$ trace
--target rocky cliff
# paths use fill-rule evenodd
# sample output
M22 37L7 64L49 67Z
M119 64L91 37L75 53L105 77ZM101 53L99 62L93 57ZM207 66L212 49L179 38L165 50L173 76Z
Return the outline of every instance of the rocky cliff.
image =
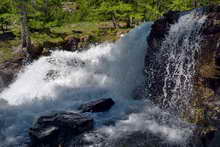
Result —
M200 17L204 16L206 17L205 21L198 32L198 35L200 35L199 47L199 51L194 54L193 57L196 61L195 68L195 72L192 79L193 86L193 90L190 95L186 95L190 100L184 108L185 110L180 113L184 118L189 121L196 124L201 135L208 134L214 130L218 130L220 127L220 70L219 65L220 67L220 6L209 6L204 8L193 10L192 11L197 11L197 14L193 17ZM163 47L165 41L169 34L172 25L179 22L181 17L191 12L191 11L179 12L171 11L167 13L153 24L151 33L147 39L149 46L147 50L147 54L145 60L146 80L150 75L154 82L148 87L146 93L151 96L155 103L164 103L164 96L162 96L164 93L164 87L165 83L163 79L167 76L167 70L173 70L167 68L166 61L169 55L159 55L162 49L167 49L173 46ZM182 39L178 40L177 48L187 42L184 42L186 38L183 37ZM189 41L193 39L195 32L192 32L191 36L188 37ZM183 64L189 64L186 62L193 62L191 61L187 61ZM146 85L149 85L147 80L146 81ZM176 52L182 52L177 49ZM190 49L193 50L196 46ZM175 103L176 106L180 103ZM173 86L171 82L170 87ZM187 56L191 56L190 54L186 55ZM161 59L158 59L158 55ZM173 68L170 65L169 68ZM160 62L157 60L162 60ZM182 90L176 89L178 91ZM214 137L215 135L211 136Z

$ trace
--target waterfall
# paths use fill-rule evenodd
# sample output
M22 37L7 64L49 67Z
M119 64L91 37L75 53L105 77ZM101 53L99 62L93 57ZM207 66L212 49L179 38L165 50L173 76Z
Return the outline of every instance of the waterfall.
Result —
M28 66L20 73L14 83L11 84L8 89L4 90L0 95L2 99L2 103L0 106L0 133L0 142L5 146L22 142L27 135L28 129L36 118L49 112L67 110L76 111L80 104L105 97L111 97L117 103L112 110L107 113L101 114L92 114L96 121L96 126L99 127L108 122L126 118L128 113L136 111L143 105L141 101L135 101L132 97L133 91L138 87L143 87L144 75L143 76L144 60L147 45L146 38L151 29L151 23L146 23L136 28L115 43L106 43L96 46L92 46L89 50L81 52L54 51L50 56L41 58Z
M206 19L206 16L202 14L202 10L197 9L184 14L179 18L177 23L171 25L169 31L162 42L159 49L153 54L146 69L146 74L148 78L155 81L147 81L147 86L146 90L149 96L158 100L161 107L165 109L171 109L172 113L180 114L184 111L186 107L190 107L189 103L194 94L193 91L194 78L196 69L197 59L199 58L200 50L200 45L202 38L200 34L201 28L204 23Z
M188 147L191 142L191 140L195 126L182 120L179 114L189 102L193 92L193 78L196 68L196 57L199 53L201 38L199 34L202 25L205 21L205 17L196 11L193 11L180 17L179 21L171 26L169 31L159 50L153 54L149 54L148 45L146 39L151 30L152 23L146 23L134 29L115 43L105 43L95 46L91 46L89 50L80 52L55 51L49 56L43 57L24 68L22 72L18 74L17 79L5 90L0 95L0 142L2 147L17 146L21 146L25 144L28 139L28 129L39 116L52 112L67 110L78 112L77 109L81 104L104 97L110 97L117 103L109 112L93 114L88 114L95 119L95 130L85 134L79 139L88 143L81 146L89 146L124 147L149 146L153 145L161 147L174 146ZM141 100L135 100L133 92L145 85L145 99ZM144 63L146 54L152 57L147 67ZM156 94L161 101L158 105L153 102ZM82 142L73 141L72 146L78 146ZM162 82L159 86L155 84L158 79ZM104 124L111 124L109 127Z
M194 11L189 14L183 16L179 18L179 20L176 24L172 25L166 38L161 47L161 56L165 56L167 59L165 64L166 72L164 82L163 90L164 98L162 103L163 107L176 108L178 112L183 112L184 107L189 106L189 102L193 95L193 77L195 73L196 67L196 55L199 56L200 47L200 43L202 39L200 35L200 30L206 19L206 16L200 15L195 11Z

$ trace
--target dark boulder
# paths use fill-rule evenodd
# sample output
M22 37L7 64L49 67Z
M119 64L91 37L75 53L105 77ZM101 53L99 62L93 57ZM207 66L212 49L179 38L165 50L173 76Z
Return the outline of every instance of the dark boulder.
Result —
M63 49L69 51L76 51L78 48L79 42L80 44L80 39L75 37L66 37L64 41Z
M93 119L89 118L77 113L71 112L59 112L61 113L56 113L52 115L44 116L42 116L38 119L33 128L30 128L29 133L31 140L31 145L29 146L36 147L42 146L46 145L50 147L54 147L63 146L72 138L80 134L90 130L93 128Z
M32 46L29 50L28 48L27 51L29 56L32 60L37 59L41 56L42 56L43 50L43 46L40 44L32 44Z
M214 129L213 131L211 131L201 136L201 142L203 146L204 147L209 147L210 144L213 140L215 138L216 132Z
M102 99L90 102L86 104L82 104L79 108L79 111L80 109L83 113L88 112L102 112L107 111L116 103L110 98L106 98L108 99Z

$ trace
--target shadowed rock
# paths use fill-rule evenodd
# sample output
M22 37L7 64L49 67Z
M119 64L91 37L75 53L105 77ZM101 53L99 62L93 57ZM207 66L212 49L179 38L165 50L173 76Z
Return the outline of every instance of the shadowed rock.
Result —
M16 35L11 32L6 32L2 34L0 34L0 41L12 40L16 38Z
M31 138L31 146L33 147L37 147L41 146L46 145L50 147L57 147L60 145L64 145L70 139L84 132L92 129L93 127L93 119L89 118L77 113L71 112L59 112L61 113L56 113L52 115L44 116L42 116L38 119L33 128L30 128L29 133L29 134Z
M69 51L76 51L78 48L78 44L80 43L80 39L75 37L66 37L64 42L63 49Z
M22 69L24 57L15 57L14 59L6 61L5 62L0 64L0 91L1 91L5 88L11 84L11 82L15 79L18 72Z
M106 98L108 99L102 99L90 102L86 104L81 105L79 108L79 111L80 109L83 113L88 112L102 112L107 111L116 103L110 98Z

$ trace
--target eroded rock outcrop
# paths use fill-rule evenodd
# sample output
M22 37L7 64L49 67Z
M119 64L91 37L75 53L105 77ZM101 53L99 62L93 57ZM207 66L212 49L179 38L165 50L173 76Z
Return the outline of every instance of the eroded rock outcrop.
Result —
M29 134L31 138L31 147L39 147L44 146L55 147L64 146L69 140L70 139L86 131L92 130L93 126L93 119L87 117L77 113L71 112L59 112L61 113L56 113L52 115L45 116L41 116L36 122L34 127L29 130Z
M24 57L18 56L20 57L15 57L14 59L6 61L5 62L0 64L0 91L4 89L5 87L9 86L9 85L15 78L17 74L21 69L23 65L23 63Z
M197 124L201 130L197 131L204 134L212 132L211 133L213 136L204 139L207 147L210 142L212 142L211 139L215 138L215 133L214 132L220 128L220 122L218 117L220 113L220 48L220 6L209 6L198 10L200 14L196 17L206 16L206 19L201 28L199 32L201 36L200 46L199 53L195 54L196 63L195 68L196 72L193 78L193 90L192 94L193 96L190 101L190 106L186 107L192 109L183 115L191 122ZM166 38L172 25L179 21L180 17L191 12L187 11L185 12L169 12L160 19L155 22L152 27L152 30L147 40L149 45L148 52L146 56L145 61L146 73L154 72L154 76L152 77L153 83L151 83L150 91L150 95L156 103L160 103L163 101L161 95L164 91L164 81L162 80L167 73L167 70L165 66L165 59L168 55L162 56L162 64L158 64L151 67L153 62L158 59L158 54L162 44ZM184 41L184 37L181 39L179 41ZM169 86L173 86L171 82ZM193 112L193 114L187 113L189 112ZM146 83L147 86L147 80Z

